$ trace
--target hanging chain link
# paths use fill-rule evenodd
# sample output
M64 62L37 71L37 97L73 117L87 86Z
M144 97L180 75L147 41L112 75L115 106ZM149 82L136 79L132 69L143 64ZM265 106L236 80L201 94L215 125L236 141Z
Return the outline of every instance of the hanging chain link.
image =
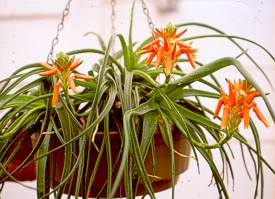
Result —
M111 17L110 15L111 23L111 33L113 37L116 33L116 10L115 10L117 2L115 1L117 0L110 0L111 2ZM112 54L115 54L115 40L113 40L112 49L111 47Z
M62 31L64 27L64 22L67 15L68 17L70 10L70 5L72 1L73 0L68 0L62 13L62 16L60 21L57 27L56 35L55 36L52 41L51 47L49 53L47 57L47 63L48 63L53 60L52 59L54 51L55 46L58 44L59 40L59 35L61 31Z
M111 33L113 36L116 32L116 27L115 23L116 19L116 10L115 10L117 2L115 1L117 0L111 0Z
M148 25L152 32L154 31L155 27L155 26L149 12L149 10L144 0L140 0L142 5L143 12L147 19Z

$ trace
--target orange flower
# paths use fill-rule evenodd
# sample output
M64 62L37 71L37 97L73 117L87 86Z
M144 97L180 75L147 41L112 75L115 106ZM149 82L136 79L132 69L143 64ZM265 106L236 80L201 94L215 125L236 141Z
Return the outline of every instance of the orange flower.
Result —
M58 81L54 86L52 101L53 106L57 105L58 100L58 96L60 88L60 85L64 90L68 90L68 85L75 93L77 90L74 81L74 79L78 79L89 80L93 78L90 76L79 74L75 74L71 76L71 73L84 61L82 61L78 58L75 59L75 57L70 57L66 54L62 52L61 52L57 54L57 58L54 61L52 65L50 65L46 63L41 63L41 65L47 70L38 74L40 75L49 77L55 75L58 77Z
M257 97L260 96L259 92L254 89L246 80L241 80L238 82L234 81L234 85L231 81L228 81L228 88L229 92L228 96L222 89L221 92L221 97L218 102L216 109L214 113L214 118L216 118L221 110L222 106L224 106L223 111L222 121L221 128L236 128L243 118L245 128L249 128L249 112L251 108L252 108L259 120L263 122L266 127L269 127L269 123L260 111L256 103L252 101Z
M155 28L153 35L154 40L145 46L142 50L138 52L139 55L150 53L145 63L146 65L150 65L156 57L154 64L159 69L160 65L164 66L164 70L166 75L170 75L173 67L177 62L178 58L183 54L186 55L189 62L194 69L196 66L194 59L196 58L196 55L197 49L191 49L191 43L188 44L178 39L187 31L186 29L178 33L177 32L177 28L172 24L168 22L166 28L160 30Z
M54 86L53 94L52 101L52 106L55 107L58 101L58 96L60 88L60 83L56 83Z

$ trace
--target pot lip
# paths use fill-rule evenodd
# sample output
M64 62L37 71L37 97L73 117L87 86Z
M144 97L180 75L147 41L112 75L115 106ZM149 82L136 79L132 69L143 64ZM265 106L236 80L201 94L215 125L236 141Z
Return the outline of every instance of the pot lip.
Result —
M110 139L111 144L112 142L112 147L115 148L120 147L121 145L122 140L120 134L119 135L118 131L109 131ZM189 142L187 138L176 128L174 128L172 132L173 138L173 140L184 140L186 144L189 144ZM166 145L165 141L163 140L161 132L157 129L154 134L153 137L155 146L156 145ZM93 140L97 143L103 142L102 141L104 137L104 132L100 131L98 131L95 136Z

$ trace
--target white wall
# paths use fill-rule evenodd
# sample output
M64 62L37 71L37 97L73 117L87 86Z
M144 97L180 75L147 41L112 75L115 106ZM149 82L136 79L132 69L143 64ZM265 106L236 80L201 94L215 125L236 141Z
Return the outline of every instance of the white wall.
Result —
M17 0L10 1L6 0L0 0L0 79L4 78L19 66L33 62L45 61L50 45L51 40L54 35L65 1L47 0L27 0L23 1ZM185 0L179 1L178 10L171 13L160 13L156 5L160 6L167 1L148 0L148 5L156 26L163 26L170 21L175 23L192 21L208 23L217 27L232 35L238 35L249 38L258 42L267 48L275 56L275 22L275 0ZM99 32L106 40L110 34L110 8L107 0L76 0L72 2L71 15L66 19L64 32L63 30L56 51L61 50L67 51L79 48L87 48L97 46L96 40L91 37L83 37L83 34L89 31ZM208 188L211 178L210 171L201 159L201 175L197 173L195 161L191 160L189 170L183 175L176 189L176 198L217 198L217 191L213 185ZM215 39L210 39L206 41L196 40L193 45L200 48L199 59L205 62L224 56L234 56L241 53L227 42ZM229 191L233 199L252 198L254 190L254 183L249 181L241 164L240 154L237 152L233 163L235 171L235 191ZM264 156L275 169L275 138L274 123L269 129L265 129L262 124L258 123L261 130L262 145ZM275 86L275 65L261 50L244 42L239 42L244 45L261 65ZM36 198L35 192L12 183L7 183L1 196L2 199L25 198ZM130 0L118 0L117 25L117 31L127 35ZM139 2L136 9L135 28L135 37L137 41L146 38L150 33ZM265 168L265 199L274 199L275 193L275 176ZM241 60L266 91L270 93L270 88L259 72L243 57ZM240 77L234 69L230 68L218 73L219 80L224 81L224 77ZM169 198L170 194L169 190L158 194L157 198ZM201 34L201 30L189 29L188 35ZM235 141L231 143L234 151L239 151L239 146ZM274 92L269 95L274 108ZM244 131L243 134L251 138L250 132ZM265 113L267 112L265 107L260 103ZM29 184L35 187L35 182ZM87 62L85 68L90 66ZM232 186L231 180L228 187Z

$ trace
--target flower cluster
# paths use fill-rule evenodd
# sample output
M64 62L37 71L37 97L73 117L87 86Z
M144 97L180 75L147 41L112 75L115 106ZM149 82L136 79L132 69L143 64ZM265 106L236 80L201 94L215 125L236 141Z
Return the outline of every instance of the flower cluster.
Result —
M164 71L167 76L170 75L173 67L177 62L179 57L183 54L185 54L190 64L191 64L194 69L196 65L194 60L196 57L195 53L197 52L197 49L193 49L191 46L192 43L186 43L178 39L188 30L186 29L178 33L177 34L177 29L172 23L168 23L166 27L160 30L156 28L153 33L153 40L142 49L139 53L140 55L150 53L146 61L146 65L150 65L155 57L156 57L154 65L158 68L162 65L164 66Z
M254 101L255 97L260 96L259 92L252 87L246 80L240 80L237 82L235 80L233 84L231 81L228 81L228 88L229 92L228 96L222 89L221 92L221 97L218 102L214 115L214 118L216 118L221 110L222 106L224 106L223 111L222 121L221 128L237 128L243 118L245 128L249 128L249 112L251 107L260 121L261 120L267 128L270 125L259 109Z
M74 79L78 79L89 80L93 78L90 76L80 74L76 74L76 73L72 75L72 73L78 66L82 64L82 62L79 58L75 58L74 56L71 57L63 52L59 52L57 55L55 60L54 60L52 66L47 63L41 63L41 65L48 70L40 73L38 74L40 75L49 77L55 75L58 77L58 81L54 84L54 91L53 89L52 105L55 107L58 101L58 96L60 88L62 86L63 90L67 91L68 87L69 86L75 93L76 91L76 87L74 81Z

